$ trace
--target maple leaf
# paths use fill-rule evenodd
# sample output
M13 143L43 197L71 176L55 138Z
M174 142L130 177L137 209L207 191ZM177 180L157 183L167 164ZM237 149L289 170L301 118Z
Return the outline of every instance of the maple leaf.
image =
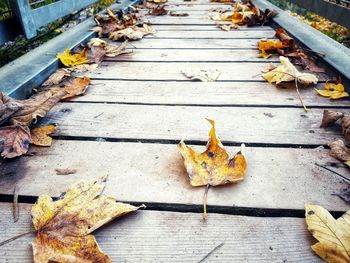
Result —
M0 125L1 125L9 120L10 117L23 108L23 106L20 102L15 100L11 98L5 94L1 92L0 93Z
M315 244L311 247L316 254L329 263L346 263L350 262L350 211L344 213L341 217L336 220L333 217L328 211L321 206L306 204L305 207L305 217L308 229L311 233L319 242Z
M88 63L89 61L87 57L87 50L85 49L80 52L81 53L75 54L71 54L69 49L68 48L63 52L65 53L57 54L57 58L66 66L69 67L73 67L81 64Z
M125 29L117 31L114 32L110 34L109 38L114 41L118 40L122 38L128 39L131 40L138 40L143 38L143 36L150 34L154 34L155 32L155 30L153 28L146 24L144 24L143 27L133 26L135 27L129 27Z
M195 187L200 186L207 186L207 190L211 186L215 186L237 182L243 180L246 172L247 164L244 153L244 145L241 146L241 151L236 154L233 158L229 159L229 156L224 149L222 144L218 138L215 131L215 121L207 119L212 126L209 133L209 138L206 151L202 153L198 154L190 147L186 145L182 140L179 144L178 147L183 158L184 158L184 162L190 181L191 185ZM206 192L202 203L204 204L204 219L206 216Z
M93 180L83 181L73 184L59 200L53 201L51 197L46 195L41 195L33 206L31 211L34 228L37 233L35 240L32 243L34 262L38 263L47 262L111 262L110 258L101 251L94 237L91 233L103 225L121 216L145 206L138 207L118 202L112 197L100 196L105 186L106 177L101 177Z
M31 140L31 135L28 127L24 127L19 125L11 125L13 126L0 127L0 150L2 158L13 158L24 154L28 151Z
M38 146L51 146L52 142L52 138L48 136L56 132L57 127L55 126L57 125L46 125L48 126L44 126L32 129L30 133L31 133L31 143Z
M54 92L49 90L35 95L26 100L22 100L23 108L12 115L10 120L12 124L17 124L21 125L28 126L32 123L36 123L37 117L44 117L48 111L60 101L67 93L64 89Z
M213 82L217 80L221 74L221 72L216 69L215 70L209 69L210 70L196 69L198 70L193 70L181 71L181 73L185 75L188 78L192 80L197 80L205 82Z
M331 99L338 99L346 97L350 96L349 95L345 90L344 86L340 83L336 84L337 83L330 83L328 82L324 84L324 90L317 89L315 88L318 94L324 97L328 97Z
M317 77L315 75L308 73L302 73L297 70L289 60L288 58L281 56L280 55L280 59L281 65L272 70L262 74L263 78L267 80L268 82L273 83L280 84L278 83L284 82L297 81L304 85L316 84L318 81Z

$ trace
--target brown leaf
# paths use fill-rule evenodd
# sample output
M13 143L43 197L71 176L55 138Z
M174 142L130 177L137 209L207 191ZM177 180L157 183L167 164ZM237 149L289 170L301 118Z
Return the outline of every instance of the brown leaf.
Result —
M350 116L344 116L341 120L342 131L345 139L346 144L350 144Z
M0 150L2 158L13 158L24 154L28 151L29 145L31 141L31 136L28 127L24 127L19 125L11 125L13 126L8 126L0 128Z
M8 121L10 117L23 108L23 106L20 102L15 100L11 98L5 94L1 92L0 93L0 125L7 122Z
M75 174L77 171L77 169L63 168L56 168L55 171L56 171L56 175L66 175Z
M322 122L320 126L322 128L326 128L330 125L335 123L338 120L344 116L344 114L340 112L329 110L325 110L324 109Z
M129 27L123 30L116 31L110 34L109 38L114 41L116 41L122 38L132 40L138 40L143 38L143 36L150 34L154 34L155 32L155 30L150 26L146 24L144 24L143 27L133 26L135 27Z
M32 144L39 146L51 146L52 142L52 138L49 136L47 135L50 135L56 132L56 125L46 125L48 126L44 126L37 128L35 128L31 130Z
M350 149L347 148L342 140L338 140L328 144L331 150L330 151L330 155L339 160L347 162L348 161L350 161Z
M132 53L132 50L126 50L126 47L128 43L128 41L124 41L123 43L118 46L110 44L108 44L105 48L106 52L106 56L109 57L115 57L123 54L127 54Z
M91 46L88 50L88 58L89 62L94 63L100 64L103 60L104 57L106 53L105 48L102 46Z
M169 15L172 16L181 17L185 17L189 16L189 14L184 12L182 12L170 11Z
M56 92L53 92L49 90L35 95L26 100L21 101L23 108L15 113L11 118L11 123L16 124L28 126L32 123L37 121L37 117L44 117L50 109L58 103L63 97L67 95L67 92L64 90L60 90Z
M168 10L165 9L166 5L157 5L156 7L149 9L149 15L156 16L163 16L168 14Z
M35 240L32 243L34 263L52 262L103 263L111 262L110 258L102 252L95 239L91 233L105 224L117 218L140 208L131 205L118 202L113 198L101 195L105 185L106 177L103 177L91 180L78 182L72 185L60 199L53 201L51 197L47 195L41 195L33 206L31 211L34 228L37 233Z
M287 47L291 49L294 49L295 47L295 42L293 38L288 35L286 31L282 28L277 28L276 31L275 36Z
M66 78L70 76L72 71L71 70L70 68L61 68L57 70L56 71L56 72L51 75L42 85L43 86L48 86L57 85L62 82L64 78ZM81 66L80 64L79 66Z

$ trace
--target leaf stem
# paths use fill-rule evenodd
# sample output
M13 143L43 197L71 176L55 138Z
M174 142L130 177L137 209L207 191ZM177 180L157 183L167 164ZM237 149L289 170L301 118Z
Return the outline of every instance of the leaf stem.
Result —
M210 184L207 184L203 197L203 219L206 220L207 214L206 208L207 196L210 186Z
M21 237L22 237L29 234L36 233L36 231L34 230L30 230L32 231L25 232L16 236L13 237L9 239L5 240L1 242L0 241L0 246L2 246L15 240L20 238Z

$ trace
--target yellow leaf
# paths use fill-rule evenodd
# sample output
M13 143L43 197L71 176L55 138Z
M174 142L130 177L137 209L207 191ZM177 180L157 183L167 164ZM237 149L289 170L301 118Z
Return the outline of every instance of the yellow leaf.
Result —
M31 211L34 228L37 232L37 236L32 243L33 253L35 263L50 262L101 262L99 263L111 262L110 258L101 251L94 237L91 233L103 225L120 216L136 210L140 208L127 204L117 202L112 197L100 196L105 186L105 178L101 177L90 181L82 181L75 184L70 187L63 197L54 202L51 197L46 195L41 195L33 206Z
M275 51L273 50L284 48L289 46L283 43L283 42L279 40L269 39L260 39L258 43L258 48L261 52L259 55L264 58L268 58L272 55L268 53L266 52L268 51Z
M315 89L319 95L326 97L328 97L331 99L339 99L344 97L348 97L350 95L346 92L344 87L343 84L339 83L340 84L330 83L325 83L324 87L325 89L323 90Z
M346 263L350 262L350 211L346 212L343 216L335 220L331 214L325 209L320 206L305 204L306 220L308 229L319 242L312 246L312 248L316 254L329 263Z
M52 138L47 136L56 132L56 126L54 125L46 125L48 126L43 126L38 128L34 128L31 132L32 140L32 144L39 146L51 146L52 142Z
M316 84L318 81L317 77L315 75L308 73L303 73L298 71L289 60L288 58L281 56L280 55L280 59L281 65L272 70L262 74L262 77L271 83L275 83L278 84L282 82L287 82L294 81L296 78L298 82L299 82L304 85Z
M87 50L85 49L80 52L81 53L75 54L71 54L69 49L67 48L64 52L64 53L57 54L57 58L66 66L69 67L73 67L81 64L88 63L89 61L87 57Z

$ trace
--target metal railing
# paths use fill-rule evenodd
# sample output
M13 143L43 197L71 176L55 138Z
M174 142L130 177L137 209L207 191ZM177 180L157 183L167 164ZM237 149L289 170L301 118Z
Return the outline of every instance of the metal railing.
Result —
M21 27L23 33L28 40L36 36L39 28L48 24L60 18L70 14L98 1L99 0L38 0L34 1L24 0L10 0L8 3L10 8L9 12L11 13L11 18L0 22L0 45L12 39L15 35L19 33Z
M290 2L307 10L317 14L331 21L341 25L345 27L350 28L350 0L328 0L330 1L324 0L287 0Z

